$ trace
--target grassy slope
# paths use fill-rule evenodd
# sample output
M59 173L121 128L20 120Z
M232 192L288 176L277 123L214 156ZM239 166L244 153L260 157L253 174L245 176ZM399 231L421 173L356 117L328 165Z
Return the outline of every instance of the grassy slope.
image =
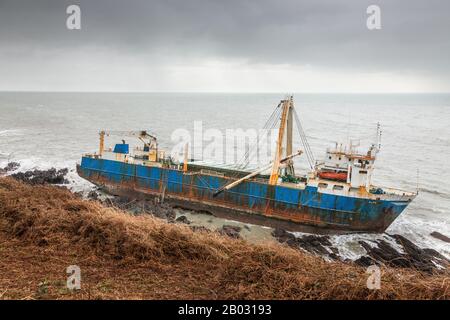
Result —
M187 226L170 224L148 216L133 217L121 211L103 207L97 202L81 200L65 189L49 186L32 187L9 178L0 178L0 298L7 299L37 298L58 299L129 299L133 298L156 299L378 299L450 299L450 272L428 275L409 270L382 268L381 290L372 291L366 288L367 275L364 269L354 265L337 262L329 263L320 258L275 244L254 245L241 240L233 240L214 233L193 232ZM73 264L80 265L82 274L82 290L75 292L65 289L66 267Z

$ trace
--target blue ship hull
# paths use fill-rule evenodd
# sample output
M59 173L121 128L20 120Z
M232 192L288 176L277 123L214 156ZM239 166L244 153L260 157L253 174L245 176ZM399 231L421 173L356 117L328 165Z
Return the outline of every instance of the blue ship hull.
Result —
M224 192L217 197L213 197L214 191L232 181L228 178L196 172L186 174L179 170L147 166L91 157L83 157L81 163L77 168L78 175L114 194L131 197L161 197L177 206L197 210L205 210L219 216L252 223L284 228L291 231L356 232L383 232L400 214L407 206L410 201L372 199L329 194L320 192L317 187L309 186L303 189L279 185L274 186L254 181L246 181L232 189Z

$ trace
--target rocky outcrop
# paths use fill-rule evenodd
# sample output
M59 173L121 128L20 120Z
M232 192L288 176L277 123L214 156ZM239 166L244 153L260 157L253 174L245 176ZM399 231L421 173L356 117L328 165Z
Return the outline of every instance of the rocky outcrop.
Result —
M241 229L239 226L225 225L223 225L219 230L218 228L217 232L223 235L225 235L231 238L238 239L242 238L241 237L239 233L240 233Z
M430 234L430 235L437 239L438 239L445 242L450 243L450 238L436 231L435 231Z
M211 230L203 226L189 226L192 231L197 232L204 232L208 233L212 232Z
M20 166L21 165L17 162L9 162L4 168L0 168L0 175L3 175L7 173L15 170L19 168Z
M100 195L97 191L93 190L92 190L88 193L87 197L88 199L93 200L98 200Z
M68 180L64 177L68 174L68 168L58 169L53 168L46 170L40 170L36 169L23 172L18 172L11 175L14 178L21 181L32 185L53 184L68 184Z
M192 222L185 216L180 216L174 220L177 222L186 224L190 224Z
M402 236L397 234L391 235L385 234L383 238L370 242L362 240L358 242L366 252L366 254L355 260L354 263L366 267L374 264L379 265L384 264L392 267L403 268L409 268L430 273L439 269L448 268L450 261L436 250L427 248L423 249L419 247L409 240ZM302 249L311 253L337 260L350 262L352 260L344 259L340 256L337 248L332 245L328 236L312 235L305 235L301 237L296 237L293 234L282 229L276 229L271 233L279 242L285 243L291 247L298 249ZM388 237L395 241L399 246L401 250L396 249L385 237Z
M326 256L332 259L338 259L338 249L334 247L330 241L328 236L312 235L306 235L302 237L296 237L292 234L282 229L274 229L272 234L280 243L285 243L291 247L296 248L301 248L306 251L315 254Z
M394 239L401 247L404 252L400 252L391 245L385 240L375 240L376 246L370 246L366 241L360 241L361 246L366 250L368 257L363 257L354 262L362 265L366 265L369 258L376 262L382 263L394 267L411 268L425 272L433 272L439 266L443 268L448 267L449 261L442 255L435 250L427 248L423 249L419 247L409 240L399 234L389 235L388 236Z
M175 222L176 214L174 208L169 205L164 203L162 204L154 201L148 200L142 200L130 199L123 197L108 197L104 200L100 200L106 206L110 206L114 207L136 214L149 214L154 216L171 222ZM97 196L98 199L98 193Z

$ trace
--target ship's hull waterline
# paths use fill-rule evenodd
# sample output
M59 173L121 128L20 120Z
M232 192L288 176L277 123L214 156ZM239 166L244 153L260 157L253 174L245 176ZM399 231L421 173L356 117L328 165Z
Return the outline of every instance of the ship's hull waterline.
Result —
M217 216L249 223L281 228L291 231L333 233L382 232L396 219L409 203L408 201L377 200L320 193L316 187L308 186L304 189L294 188L278 185L271 185L254 181L246 181L232 189L224 192L216 197L212 197L215 190L233 181L228 178L200 173L185 173L180 170L147 166L91 157L83 157L80 165L77 166L77 172L82 177L112 194L132 198L152 198L156 197L179 207L194 210L206 211Z

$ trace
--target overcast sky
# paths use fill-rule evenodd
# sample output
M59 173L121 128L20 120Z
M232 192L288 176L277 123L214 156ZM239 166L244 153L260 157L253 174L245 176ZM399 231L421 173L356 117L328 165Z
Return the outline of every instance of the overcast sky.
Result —
M152 91L237 92L450 92L450 1L444 0L187 0L0 0L0 90L85 91ZM81 9L81 30L66 29L66 7L77 3ZM381 8L381 30L368 30L366 8L374 3Z

